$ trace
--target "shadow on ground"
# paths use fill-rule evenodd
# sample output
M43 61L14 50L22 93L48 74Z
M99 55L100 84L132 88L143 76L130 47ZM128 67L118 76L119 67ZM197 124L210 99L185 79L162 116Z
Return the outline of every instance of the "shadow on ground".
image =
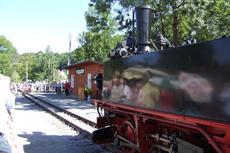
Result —
M16 98L15 102L16 108L15 106L15 110L30 110L39 111L43 111L41 108L36 105L26 98L21 95L18 95Z
M24 138L28 141L29 144L25 144L23 147L25 153L101 153L105 152L97 145L93 144L91 140L86 139L83 135L69 136L62 135L62 136L51 135L47 135L41 132L33 132L32 134L22 133L24 134L20 134L17 136Z

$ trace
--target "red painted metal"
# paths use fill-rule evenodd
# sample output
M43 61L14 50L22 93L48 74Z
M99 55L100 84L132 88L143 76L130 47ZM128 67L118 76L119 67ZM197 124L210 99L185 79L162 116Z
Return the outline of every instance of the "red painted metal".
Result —
M128 120L124 120L120 127L122 128L119 129L119 133L129 140L134 143L136 142L135 129L134 125Z
M109 101L93 100L93 102L97 107L101 107L105 109L110 112L121 114L125 116L129 115L135 123L136 127L131 126L130 122L124 118L122 122L128 127L125 133L124 130L121 134L130 140L135 142L140 149L140 153L146 153L150 147L146 140L146 133L143 131L149 131L153 129L154 124L146 124L145 122L149 120L155 121L160 125L165 126L169 128L175 129L175 128L183 130L191 131L202 134L207 140L217 153L230 153L230 125L226 123L222 123L214 121L205 120L200 118L195 118L182 115L171 114L163 112L156 111L145 109L138 108L126 105L115 103ZM134 135L137 140L134 141ZM132 132L135 131L135 134Z
M97 105L95 106L105 107L114 111L120 111L125 110L125 113L130 114L144 114L149 116L155 116L159 117L166 118L169 120L172 120L176 122L179 121L183 121L184 123L193 124L195 125L198 124L204 125L230 129L230 125L226 123L223 123L206 120L200 118L196 118L190 117L183 115L170 114L165 112L154 111L149 109L144 109L122 104L106 101L97 100L93 100L93 104Z

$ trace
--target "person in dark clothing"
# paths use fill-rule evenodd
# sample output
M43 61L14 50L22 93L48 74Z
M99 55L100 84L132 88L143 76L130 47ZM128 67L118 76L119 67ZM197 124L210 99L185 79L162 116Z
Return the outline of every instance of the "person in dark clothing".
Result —
M65 93L67 97L69 94L70 85L69 82L66 82L64 85Z
M97 89L96 94L96 98L101 99L102 97L102 93L103 79L103 74L102 73L98 73L95 77L96 85Z

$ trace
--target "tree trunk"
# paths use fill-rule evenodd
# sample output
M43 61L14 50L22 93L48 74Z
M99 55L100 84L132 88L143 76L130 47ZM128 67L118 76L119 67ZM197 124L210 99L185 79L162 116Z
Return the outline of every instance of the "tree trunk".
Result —
M163 19L159 19L161 20L161 32L163 36L166 36L165 31L165 27L164 20Z
M173 11L173 26L172 24L173 28L173 43L175 47L179 46L180 45L178 36L178 32L179 20L178 12L174 10Z

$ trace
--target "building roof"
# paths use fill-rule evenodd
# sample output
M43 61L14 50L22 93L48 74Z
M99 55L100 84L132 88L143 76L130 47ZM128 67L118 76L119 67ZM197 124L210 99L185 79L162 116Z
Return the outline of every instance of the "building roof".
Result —
M82 61L68 66L64 66L63 69L67 69L79 67L83 67L82 66L94 64L101 65L103 66L103 64L99 62L95 61L88 60L86 61Z

